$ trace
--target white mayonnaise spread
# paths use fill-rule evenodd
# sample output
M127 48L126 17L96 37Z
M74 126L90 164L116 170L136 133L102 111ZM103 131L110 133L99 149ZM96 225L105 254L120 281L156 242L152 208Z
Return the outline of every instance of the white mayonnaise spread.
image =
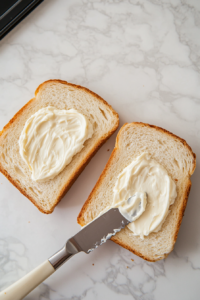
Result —
M174 202L177 195L176 188L176 184L168 174L165 168L156 161L147 153L143 153L134 160L118 175L116 183L113 190L114 194L112 205L105 208L98 216L100 216L111 208L119 208L120 213L130 222L127 226L132 231L135 236L140 236L142 239L147 236L152 232L156 232L160 230L169 212L169 208Z
M142 238L149 235L152 232L156 232L160 230L162 225L168 214L170 205L174 203L177 195L176 188L176 184L168 174L165 168L156 161L150 157L149 153L143 153L134 160L119 174L114 189L114 195L112 207L119 207L120 212L132 222L127 226L133 233L133 234Z
M27 120L21 133L19 141L20 153L23 159L29 167L32 173L32 180L40 182L43 182L47 180L52 179L62 171L71 161L74 155L81 151L86 140L92 137L93 133L93 126L87 119L85 116L74 109L64 110L59 110L51 106L40 109Z

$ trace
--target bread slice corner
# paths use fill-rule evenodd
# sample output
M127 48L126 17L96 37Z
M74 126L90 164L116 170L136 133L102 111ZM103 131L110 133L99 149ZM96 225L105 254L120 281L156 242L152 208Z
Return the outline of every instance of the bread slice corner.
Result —
M77 221L81 226L85 225L94 219L101 211L112 203L113 195L113 189L119 173L139 155L144 152L149 152L152 158L159 162L168 172L168 173L176 183L177 191L177 197L174 203L170 208L170 212L162 226L161 230L157 232L153 232L142 240L139 236L134 236L128 227L124 228L111 239L111 240L146 260L153 262L165 258L172 251L178 235L179 230L186 206L191 186L190 176L193 174L196 166L196 156L186 141L164 129L156 126L137 122L124 124L118 133L114 150L113 150L105 168L91 193L82 208L78 216Z
M22 107L8 123L0 133L0 172L4 174L11 183L25 196L42 212L47 214L52 213L55 207L69 189L97 151L102 145L115 131L119 125L119 118L117 113L108 103L95 93L84 87L76 85L60 80L49 80L39 85L35 92L35 97ZM84 143L84 148L74 156L71 163L65 167L63 171L54 178L45 182L34 182L31 178L31 172L21 157L19 151L19 137L27 119L40 109L48 106L52 106L58 109L69 109L73 108L83 114L93 123L94 135Z

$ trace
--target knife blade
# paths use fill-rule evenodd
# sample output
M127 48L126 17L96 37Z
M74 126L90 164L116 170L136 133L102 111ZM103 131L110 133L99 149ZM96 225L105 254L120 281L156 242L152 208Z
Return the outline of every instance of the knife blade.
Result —
M120 212L118 208L112 208L94 220L84 227L75 235L68 240L63 248L59 251L49 258L49 261L54 268L55 269L59 268L62 264L72 256L78 253L83 251L88 254L111 238L113 236L123 228L131 222L125 218Z

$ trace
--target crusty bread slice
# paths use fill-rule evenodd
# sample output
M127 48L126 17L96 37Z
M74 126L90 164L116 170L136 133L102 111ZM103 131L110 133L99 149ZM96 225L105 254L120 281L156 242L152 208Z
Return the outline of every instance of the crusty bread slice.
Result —
M41 84L37 89L35 93L35 97L26 104L10 121L3 129L0 133L0 170L19 191L35 204L40 211L44 213L51 213L60 200L69 189L79 175L83 170L90 160L100 147L114 132L118 127L119 123L119 119L118 115L109 104L96 94L86 88L72 84L59 80L50 80ZM93 136L84 143L84 148L74 156L70 164L66 166L64 170L53 179L42 183L36 182L31 179L31 173L28 167L22 159L19 152L19 138L26 121L29 117L40 109L48 106L52 106L58 109L69 109L73 108L86 116L93 124L94 131Z
M156 261L165 258L172 250L174 246L187 202L191 184L190 177L195 170L196 162L196 157L192 150L186 141L159 127L141 123L130 123L123 126L118 133L115 147L106 166L89 197L85 203L78 217L78 223L82 226L94 219L103 209L112 204L113 196L113 189L118 175L125 167L131 163L134 158L144 152L150 153L153 158L166 168L168 172L175 181L177 186L177 197L174 203L170 208L171 212L168 215L160 231L156 233L152 233L143 240L139 237L133 235L131 231L127 227L111 238L114 242L131 251L146 260L151 261Z

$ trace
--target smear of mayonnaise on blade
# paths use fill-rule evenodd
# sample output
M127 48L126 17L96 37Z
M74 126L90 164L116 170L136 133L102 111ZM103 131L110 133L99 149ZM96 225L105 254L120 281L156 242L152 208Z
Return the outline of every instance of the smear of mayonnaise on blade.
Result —
M147 193L143 192L137 192L132 196L127 199L129 200L124 200L115 205L115 207L118 207L120 212L125 218L131 222L132 222L138 219L142 214L145 210L147 202Z
M92 137L93 133L93 126L85 116L74 109L64 110L60 110L50 106L41 109L31 116L26 122L19 139L20 153L24 161L25 161L32 173L32 180L40 182L43 182L47 180L52 179L62 171L71 161L74 155L81 151L86 140Z

